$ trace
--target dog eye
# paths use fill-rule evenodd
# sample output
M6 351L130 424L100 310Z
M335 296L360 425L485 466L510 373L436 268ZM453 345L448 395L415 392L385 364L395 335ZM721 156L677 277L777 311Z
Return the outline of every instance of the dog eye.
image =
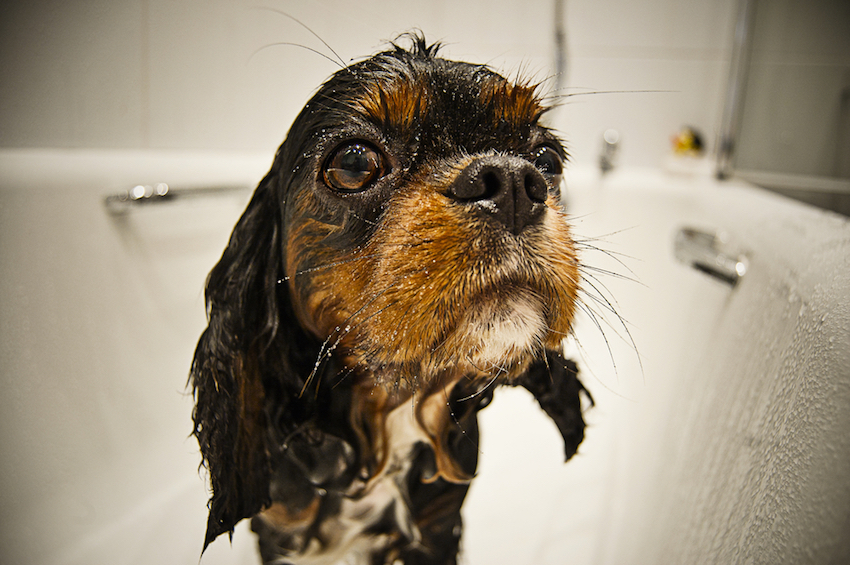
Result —
M534 164L543 174L556 176L563 174L563 164L561 156L550 146L541 146L534 151L531 159Z
M364 190L384 174L384 165L382 156L376 148L364 142L351 142L343 145L334 150L326 162L323 169L324 182L330 187L342 192L355 192Z

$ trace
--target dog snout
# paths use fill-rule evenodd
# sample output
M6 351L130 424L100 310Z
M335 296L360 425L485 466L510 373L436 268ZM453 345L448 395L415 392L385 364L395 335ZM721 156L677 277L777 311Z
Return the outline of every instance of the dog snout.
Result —
M525 228L538 222L543 215L548 191L547 182L539 170L527 160L517 156L497 155L476 158L464 168L452 184L449 191L451 196L459 201L476 204L476 210L484 217L496 222L515 235L519 235Z

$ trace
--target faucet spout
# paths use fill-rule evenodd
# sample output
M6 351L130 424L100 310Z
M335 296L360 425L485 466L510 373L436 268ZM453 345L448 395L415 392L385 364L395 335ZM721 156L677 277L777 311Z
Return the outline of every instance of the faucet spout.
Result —
M603 175L614 169L616 163L616 159L619 148L620 140L620 136L618 131L614 129L608 129L603 134L602 150L600 155L599 162L600 169Z

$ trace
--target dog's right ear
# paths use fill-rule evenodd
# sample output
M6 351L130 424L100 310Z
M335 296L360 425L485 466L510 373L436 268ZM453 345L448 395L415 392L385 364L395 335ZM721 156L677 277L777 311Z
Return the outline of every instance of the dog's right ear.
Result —
M194 390L196 405L193 413L194 429L210 479L212 491L204 549L220 534L227 532L232 536L234 527L240 520L254 515L269 503L269 459L267 443L265 375L269 374L267 363L280 364L281 351L271 346L277 340L284 310L288 311L287 285L277 283L283 276L281 247L282 221L277 189L280 179L275 166L260 184L232 233L229 243L220 260L210 273L206 287L206 300L208 324L197 345L191 369L190 382Z
M583 417L581 400L583 396L593 407L593 398L578 378L578 368L575 362L565 359L560 352L546 351L546 358L532 363L527 372L511 384L524 387L532 394L545 412L555 423L564 441L565 460L569 460L577 452L579 444L584 440L585 422Z

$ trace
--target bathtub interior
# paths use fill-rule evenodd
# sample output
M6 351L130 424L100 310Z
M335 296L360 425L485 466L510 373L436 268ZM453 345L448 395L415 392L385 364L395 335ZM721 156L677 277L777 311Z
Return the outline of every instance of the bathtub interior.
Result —
M616 458L608 487L609 503L595 563L731 563L838 563L850 560L850 482L850 443L844 431L850 423L850 223L845 219L739 183L721 183L709 178L683 178L652 171L636 171L596 183L584 196L603 200L589 208L607 214L608 230L636 226L626 234L627 253L638 258L633 271L646 288L628 292L628 281L614 281L612 290L634 326L644 371L638 387L609 386L632 401L619 403L610 398ZM718 233L747 256L747 272L734 288L672 259L673 234L685 226Z
M850 557L840 532L850 531L850 442L841 431L850 427L849 226L845 220L740 184L640 170L619 170L602 178L593 170L578 169L568 173L567 196L576 236L585 243L590 316L583 316L567 349L581 361L584 381L597 403L586 415L591 426L577 457L564 466L558 433L527 393L503 388L482 415L481 465L465 507L464 563L595 564L717 561L740 554L765 562L805 562L800 556ZM104 211L103 197L136 184L166 180L176 186L255 185L270 164L271 155L110 151L3 151L0 155L0 242L2 314L2 469L0 550L5 564L197 563L206 519L206 492L197 447L189 435L192 400L184 388L195 340L204 327L203 284L250 192L143 207L117 217ZM672 236L682 225L722 230L746 249L752 268L735 288L673 260ZM200 563L257 563L253 539L243 522L231 542L219 538L204 555ZM609 314L591 283L608 296L618 315Z

